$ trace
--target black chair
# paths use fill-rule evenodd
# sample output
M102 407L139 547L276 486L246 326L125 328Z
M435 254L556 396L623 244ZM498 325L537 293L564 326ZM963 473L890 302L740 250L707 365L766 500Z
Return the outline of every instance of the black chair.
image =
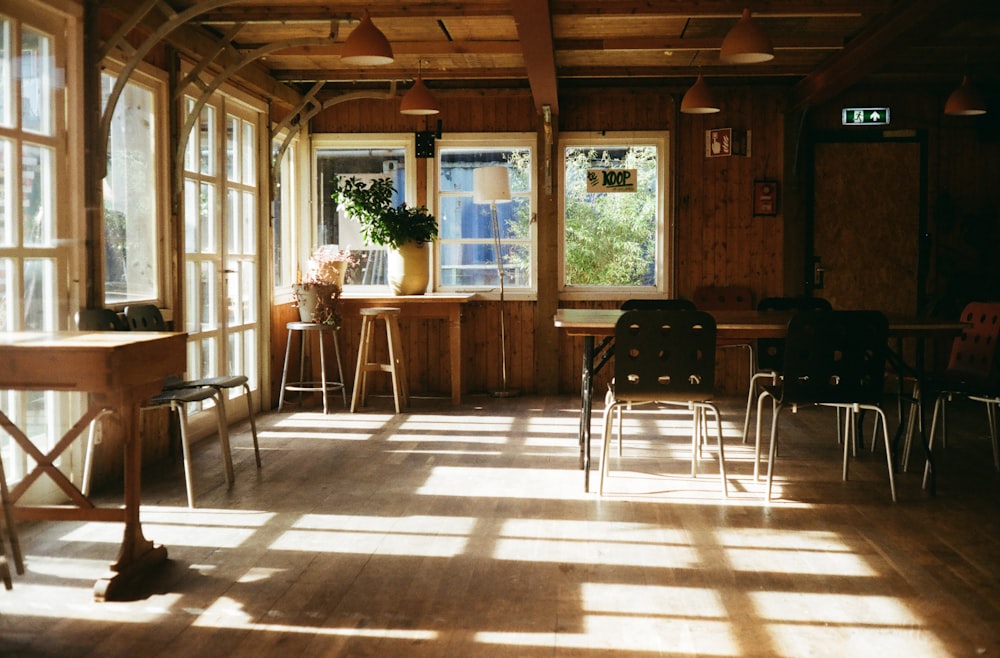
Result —
M683 298L633 298L622 303L620 307L622 311L634 310L693 311L697 309L693 301ZM622 434L622 417L623 409L620 405L618 409L618 455L622 456L621 438ZM613 344L608 350L605 358L609 358L615 354ZM606 404L610 404L610 390L606 395ZM624 408L630 411L633 404L629 403Z
M758 400L758 416L755 459L759 464L760 452L760 417L766 397L772 397L772 420L765 500L770 501L778 440L779 418L784 409L801 405L818 405L847 410L851 419L856 419L861 410L875 412L885 438L886 455L892 501L896 500L892 460L886 415L880 405L883 395L888 333L888 321L882 313L875 311L814 311L798 313L790 319L786 336L782 375L775 384L765 384ZM844 481L848 478L848 455L855 431L856 422L848 422L845 427L843 469Z
M192 388L208 388L216 391L223 416L226 419L226 399L229 389L242 387L246 398L248 414L254 448L256 465L260 468L261 462L252 396L248 378L244 375L225 375L213 377L207 377L191 380L168 380L164 385L165 390ZM125 306L125 319L132 330L167 331L167 325L158 307L151 304Z
M124 318L117 312L111 309L105 308L83 308L78 311L76 315L76 321L78 330L83 331L123 331L128 330L128 326Z
M971 302L964 307L960 319L969 324L960 337L954 338L947 368L933 385L936 393L927 448L932 450L939 418L941 422L942 445L946 443L947 428L946 423L947 403L957 397L962 397L985 404L988 426L993 452L994 467L1000 473L1000 448L996 423L996 412L1000 402L1000 368L997 345L1000 335L1000 302ZM930 471L930 462L925 462L923 485L926 489ZM908 457L911 437L907 436L904 452L904 467Z
M696 476L698 455L702 447L706 413L712 411L716 420L721 481L724 496L728 496L720 412L711 401L714 391L716 324L711 315L700 311L679 311L631 310L624 313L616 324L615 337L616 349L614 381L604 413L603 451L599 492L602 496L608 468L612 419L615 409L627 404L658 402L676 405L683 404L693 412L692 443L692 476Z
M753 404L759 393L759 386L767 379L773 385L777 383L783 366L785 342L782 338L763 338L757 340L755 354L756 358L755 369L749 381L747 403L742 436L742 442L747 443ZM772 312L829 311L833 308L828 300L818 297L797 296L799 297L767 297L758 302L757 307L758 312Z

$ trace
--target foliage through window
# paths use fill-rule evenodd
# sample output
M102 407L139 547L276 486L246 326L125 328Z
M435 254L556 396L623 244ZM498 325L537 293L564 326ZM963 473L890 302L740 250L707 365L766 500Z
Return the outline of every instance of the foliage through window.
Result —
M616 140L613 136L605 140L568 140L563 149L564 195L563 204L564 238L563 274L565 287L588 286L614 288L659 287L659 274L662 270L662 215L663 199L661 163L663 145L654 141ZM635 185L622 191L605 189L594 192L588 191L588 173L598 181L607 173L635 171Z

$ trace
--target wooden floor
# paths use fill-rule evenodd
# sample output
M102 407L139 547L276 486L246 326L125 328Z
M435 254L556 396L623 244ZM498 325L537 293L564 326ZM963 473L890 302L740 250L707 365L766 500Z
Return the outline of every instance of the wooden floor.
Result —
M471 397L460 409L441 401L416 400L412 412L394 416L388 399L375 399L368 413L298 411L260 417L263 469L255 470L247 427L233 435L237 484L225 490L217 441L205 441L196 448L197 510L187 509L180 464L167 463L145 477L143 519L146 536L168 547L170 560L148 580L148 590L133 602L94 603L91 586L114 558L122 527L112 523L34 523L21 527L28 571L0 594L0 656L449 656L876 656L880 658L1000 656L1000 478L994 473L982 407L956 407L934 498L921 491L918 460L898 476L899 502L891 503L883 450L852 459L851 481L842 482L833 411L811 409L785 416L773 503L762 505L763 483L752 478L752 450L738 438L742 416L737 399L725 404L730 499L722 499L714 453L706 451L698 478L691 479L688 430L678 412L634 411L626 415L625 457L614 457L605 497L583 493L576 441L577 400L573 397L496 399Z

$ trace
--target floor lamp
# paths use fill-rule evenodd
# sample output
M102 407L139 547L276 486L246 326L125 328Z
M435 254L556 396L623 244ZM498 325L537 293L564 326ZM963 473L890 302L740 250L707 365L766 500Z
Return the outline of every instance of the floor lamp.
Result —
M508 169L503 166L479 167L473 171L474 203L479 204L489 203L491 208L491 218L500 294L500 328L502 389L493 393L493 397L512 397L518 394L514 391L508 389L507 373L507 349L505 325L505 303L504 299L505 283L500 237L500 229L497 210L497 203L508 203L512 201Z

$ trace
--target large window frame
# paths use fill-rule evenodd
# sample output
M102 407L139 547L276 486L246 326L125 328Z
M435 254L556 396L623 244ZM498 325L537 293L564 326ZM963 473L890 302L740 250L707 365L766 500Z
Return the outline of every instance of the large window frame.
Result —
M322 133L312 135L310 153L311 172L310 181L310 192L311 205L308 213L309 227L300 233L300 258L299 267L302 272L307 271L307 260L314 250L321 245L320 229L324 203L329 201L329 181L324 181L325 190L321 191L318 169L318 158L320 151L341 150L347 151L362 150L401 150L404 159L403 190L397 190L400 199L410 206L417 205L417 163L415 153L415 138L414 134L356 134ZM353 267L345 287L345 291L376 294L383 294L390 289L387 284L366 284L358 281ZM339 247L355 250L388 251L386 247L338 241ZM340 210L338 214L338 222L356 222Z
M619 299L623 297L661 296L670 293L673 283L671 279L673 252L673 221L668 210L670 194L669 181L669 132L637 131L633 132L569 132L560 134L557 149L557 165L562 183L558 202L559 234L559 299ZM620 286L608 285L575 285L566 283L566 195L564 175L566 164L566 152L568 148L588 146L601 147L615 147L648 146L656 149L657 169L656 229L655 234L655 264L652 284Z
M104 183L104 227L102 247L102 292L106 307L121 309L127 304L154 303L162 307L171 306L170 284L167 280L169 234L168 187L165 183L170 180L169 163L171 159L163 155L169 151L168 127L169 101L166 76L152 67L141 65L132 71L127 84L115 107L108 144L108 175ZM119 117L126 109L130 87L136 87L152 95L151 152L143 154L149 158L137 164L133 158L120 164L114 160L121 155L115 148L116 131L120 128ZM108 257L111 249L142 252L139 263L152 263L156 271L149 277L153 290L115 295L109 289ZM109 214L115 216L132 211L132 199L138 190L126 190L124 212L115 204L116 188L115 176L117 171L121 183L125 177L132 178L139 165L145 166L150 174L143 179L150 187L142 188L142 200L150 200L147 207L139 209L141 217L126 217L125 246L108 243L113 228L107 224ZM103 64L102 74L117 78L121 73L123 65L114 59L107 59ZM124 141L135 144L134 135L126 135ZM136 265L125 261L130 268Z
M512 239L509 230L501 229L501 249L505 251L507 263L517 248L528 254L523 259L528 261L526 283L521 285L505 277L505 298L531 300L537 297L538 283L537 203L538 183L536 179L537 137L536 133L457 133L448 135L436 141L434 158L428 161L428 185L432 192L434 212L440 223L446 214L445 206L455 199L461 203L472 203L473 193L469 179L450 189L442 189L442 153L515 151L528 153L528 162L523 174L524 180L511 180L513 203L520 207L518 212L527 214L527 236ZM499 285L495 284L446 284L443 268L447 266L446 259L442 257L442 250L451 247L467 248L481 246L490 254L494 251L492 234L473 237L449 237L443 225L442 232L435 244L435 290L443 292L475 292L480 299L499 299ZM511 215L512 204L498 204L502 209L500 220ZM495 259L481 262L482 267L491 269L491 275L496 267Z

